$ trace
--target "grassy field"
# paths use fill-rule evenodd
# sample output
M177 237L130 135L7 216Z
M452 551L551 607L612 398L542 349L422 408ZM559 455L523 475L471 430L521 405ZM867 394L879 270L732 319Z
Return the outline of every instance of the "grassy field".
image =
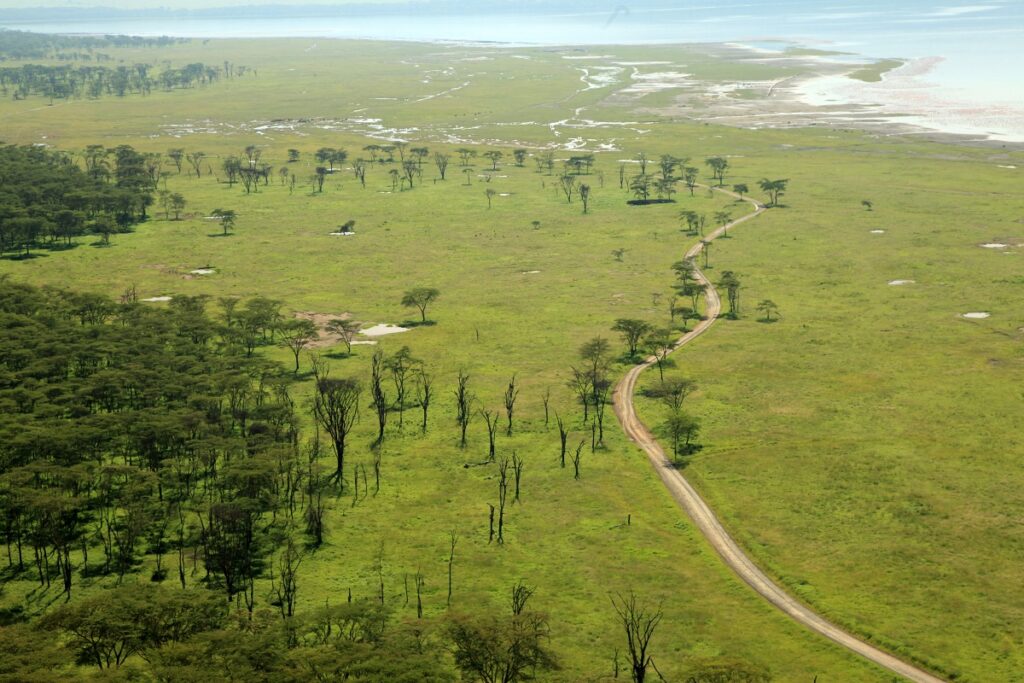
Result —
M1014 422L1023 371L1019 336L1022 249L979 249L980 242L1014 243L1021 235L1019 185L1020 154L867 136L847 131L746 131L653 117L636 111L671 97L663 92L627 98L581 81L585 53L311 41L215 41L166 49L174 62L228 60L257 68L257 74L200 90L50 105L39 99L0 103L4 140L74 149L96 142L162 152L171 147L205 150L215 169L221 157L258 143L267 162L280 165L291 146L302 150L295 191L277 183L249 196L212 178L169 177L167 187L190 200L184 221L152 220L105 248L88 244L28 261L0 261L0 271L17 279L117 294L135 284L140 295L271 296L291 311L352 314L358 321L400 323L413 314L398 305L404 289L425 284L443 291L430 316L438 323L380 340L386 352L405 345L433 371L442 400L428 435L392 429L385 447L382 491L353 506L349 496L334 502L327 545L303 566L300 600L303 606L374 591L373 565L382 543L389 601L402 605L404 576L424 571L429 613L443 613L449 530L458 530L454 605L499 604L518 577L536 585L565 668L555 680L591 680L610 674L612 653L621 644L607 592L632 589L667 612L655 642L655 661L670 680L680 679L692 661L727 655L768 667L779 681L882 681L891 677L788 622L726 571L608 417L607 449L584 453L582 480L558 466L558 433L544 428L541 395L550 386L553 408L574 420L574 440L587 438L566 383L578 346L625 316L666 324L673 263L689 244L675 215L687 207L709 214L731 206L724 198L678 196L675 206L628 207L618 184L618 162L637 154L730 155L733 181L753 185L763 176L792 178L785 209L772 210L712 247L712 273L731 268L743 279L744 319L722 323L677 359L677 370L701 384L689 407L704 420L703 448L686 469L727 525L763 566L828 616L891 648L967 680L1013 680L1024 665L1024 601L1018 597L1021 499L1013 474L1022 459ZM391 136L439 149L556 145L600 150L590 216L560 196L553 178L504 162L488 184L479 159L467 185L455 158L444 183L425 165L421 187L395 193L383 167L370 168L365 191L347 171L330 177L321 196L309 193L313 151L323 145L356 150ZM468 450L458 449L451 394L458 370L468 370L479 407L496 409L511 374L523 385L515 434L499 440L499 452L525 457L523 501L511 510L508 543L502 548L487 545L487 505L498 498L493 468L463 466L487 456L483 420L473 422ZM684 48L614 48L622 61L684 59L708 78L780 78L789 75L759 65L723 63ZM42 609L58 595L38 595L27 582L6 585L0 599ZM366 376L371 348L361 345L351 359L332 359L333 374ZM237 232L224 238L205 216L217 206L239 212ZM771 325L756 322L755 303L764 297L778 302L784 319ZM371 468L369 410L356 441L355 462ZM352 238L327 235L349 218L357 221ZM662 418L657 405L640 402L641 414L655 424ZM986 321L959 318L968 311L992 312ZM190 269L215 268L215 275L191 277ZM498 192L487 209L486 188ZM150 58L142 49L125 60Z

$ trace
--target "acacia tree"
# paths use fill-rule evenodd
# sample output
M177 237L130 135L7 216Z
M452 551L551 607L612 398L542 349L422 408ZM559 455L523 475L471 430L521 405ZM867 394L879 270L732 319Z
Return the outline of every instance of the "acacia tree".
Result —
M670 380L648 390L647 395L660 401L664 404L671 414L677 414L681 412L685 398L697 389L697 384L692 379L678 378Z
M788 179L782 179L770 180L764 177L759 183L759 187L768 195L769 201L769 206L773 207L778 206L779 199L786 191L788 184Z
M648 158L645 152L640 152L635 157L640 166L640 175L646 175L647 166L648 162Z
M327 147L322 147L317 150L314 156L316 160L322 164L330 164L330 171L333 172L333 162L336 151L335 149Z
M728 160L722 157L717 156L706 159L705 164L711 168L713 178L717 180L719 186L724 185L724 178L729 165Z
M410 148L410 154L415 160L418 166L422 166L425 158L429 155L429 149L425 147Z
M498 150L484 152L483 156L490 160L492 164L492 170L497 171L497 166L500 161L504 156L504 153Z
M235 210L216 208L210 214L219 221L223 231L223 235L228 235L230 231L234 228L237 216Z
M610 347L608 341L600 337L595 337L581 347L579 354L583 364L583 371L578 371L574 367L574 379L578 373L583 375L583 385L590 395L584 398L585 416L586 422L586 406L589 402L594 408L597 431L597 444L603 443L603 419L608 395L611 385L608 375L610 362Z
M742 199L749 191L749 187L745 184L741 183L733 185L733 192L737 193Z
M438 170L442 181L445 179L447 169L450 159L450 155L439 152L435 152L433 156L434 163Z
M462 167L469 167L471 159L477 156L477 151L470 148L460 148L455 151L460 155L460 162Z
M403 427L407 388L407 381L410 375L421 362L413 357L409 347L405 346L385 360L384 366L391 374L396 393L394 406L399 410L399 428Z
M578 189L578 194L583 206L583 213L587 215L588 211L589 202L591 191L591 187L587 184L581 184Z
M539 672L558 670L559 665L553 653L546 647L550 632L546 615L523 609L506 619L491 615L454 615L449 622L447 633L452 643L455 663L467 680L479 680L485 683L516 683L534 679Z
M658 168L662 181L668 182L676 180L674 173L677 167L686 162L671 155L666 154L661 156L658 163Z
M575 189L576 180L576 176L571 174L566 173L559 177L559 183L560 187L567 198L567 202L571 203L573 194Z
M421 323L427 323L426 310L429 305L440 297L440 292L437 288L423 287L418 287L410 290L406 291L401 300L401 305L408 308L418 308L421 314Z
M611 330L621 333L628 348L628 353L631 358L636 356L641 339L652 329L651 325L645 321L634 319L618 319Z
M344 477L343 470L347 437L359 419L359 400L361 393L361 386L357 380L348 378L332 379L314 363L314 372L316 376L313 410L314 417L318 423L330 436L336 453L336 468L332 478L344 485Z
M673 456L677 461L682 455L690 453L694 447L693 442L699 432L700 426L699 419L686 413L678 412L670 415L666 423L666 429L672 444Z
M723 227L723 232L722 237L728 237L727 228L732 219L731 213L727 211L719 211L715 213L714 217L715 223Z
M653 178L645 173L640 174L632 177L629 181L629 188L636 199L646 202L649 199Z
M516 166L522 167L528 154L528 150L520 148L516 148L513 152L514 157Z
M187 204L187 200L179 193L174 193L169 196L168 206L174 214L174 220L176 221L180 220L181 211L183 211Z
M699 173L699 169L695 167L688 167L683 168L683 180L689 191L692 198L694 195Z
M492 209L492 198L498 193L494 189L490 188L485 189L485 194L487 201L488 205L488 209Z
M202 163L206 156L204 152L200 151L194 151L186 155L187 160L194 170L198 179L202 176L201 169Z
M299 360L301 351L320 336L316 326L312 321L303 319L296 319L281 326L282 343L292 351L295 363L293 374L298 374L300 364Z
M773 313L778 318L778 307L774 302L769 299L765 299L757 304L757 310L764 314L763 320L766 322L772 322L772 317Z
M350 355L353 341L360 328L360 324L352 320L340 319L333 319L326 325L325 329L329 332L337 335L346 347L346 353Z
M672 330L667 328L657 328L649 331L644 338L644 344L645 348L655 359L659 372L659 379L664 383L664 366L666 363L669 355L672 351L675 338Z
M167 151L167 156L171 159L175 166L178 174L180 175L185 154L185 150L181 148L173 148Z
M729 307L728 316L732 319L738 319L740 312L739 299L739 295L741 284L739 279L732 270L723 272L719 284L726 288Z

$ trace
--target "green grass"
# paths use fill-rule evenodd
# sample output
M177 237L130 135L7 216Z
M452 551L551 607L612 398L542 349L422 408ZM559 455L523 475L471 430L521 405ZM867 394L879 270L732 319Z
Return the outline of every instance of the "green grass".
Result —
M649 122L621 103L604 104L608 89L579 93L579 65L555 52L319 41L315 52L302 52L312 41L214 41L168 48L170 60L232 61L257 67L259 75L199 90L47 106L40 100L0 103L5 140L75 149L94 142L157 151L179 146L225 156L255 142L276 166L290 146L303 150L295 194L277 184L249 197L207 178L170 177L167 186L190 200L186 221L152 220L105 248L88 245L23 262L1 261L0 271L18 279L116 294L135 284L141 295L272 296L294 311L351 312L359 321L400 322L413 316L398 303L404 289L427 284L444 292L430 312L438 324L381 340L385 351L407 345L436 375L440 401L428 436L392 431L384 451L382 492L353 507L349 496L332 503L328 544L302 566L301 607L374 591L373 561L383 541L388 598L400 607L403 576L424 570L429 614L443 613L448 530L461 533L455 566L456 606L498 605L518 577L538 586L537 604L553 614L554 643L566 666L557 680L588 680L610 673L612 651L621 645L607 592L632 589L667 612L655 642L655 660L669 679L682 678L689 660L726 654L770 667L777 680L882 681L888 676L778 615L729 573L665 492L641 454L627 443L608 414L607 450L584 454L582 482L557 466L557 433L543 428L541 394L550 386L553 408L579 419L565 383L578 346L624 316L666 323L672 264L688 246L675 217L683 207L714 214L726 200L680 195L677 206L627 207L617 181L618 161L636 154L731 155L734 181L754 185L763 176L792 178L787 205L744 225L712 248L712 275L729 267L744 280L745 319L722 323L677 359L678 369L702 385L689 407L704 420L703 448L686 470L727 525L767 570L828 616L902 653L972 680L1011 680L1022 664L1018 517L1022 500L1007 476L1021 464L1014 428L1021 384L1019 258L975 246L993 238L1022 236L1014 190L1021 155L832 131L746 131L687 123ZM392 193L384 170L371 168L366 191L344 172L329 179L324 195L309 195L312 151L323 144L355 151L374 140L346 117L368 117L430 147L563 143L575 136L622 150L600 155L591 216L560 198L550 178L506 164L489 185L476 177L468 188L454 161L447 182L434 184L432 165L414 192ZM467 452L457 449L451 392L458 369L469 370L480 407L499 408L505 382L515 372L523 386L516 434L498 445L527 459L522 502L510 512L509 542L501 549L486 543L487 505L497 499L493 468L462 467L487 455L484 426L476 420ZM237 233L224 239L204 216L218 206L239 212ZM370 347L358 347L354 358L332 361L333 374L366 376ZM29 581L5 587L4 606L27 597L37 610L57 596L35 594ZM773 326L755 322L754 304L763 297L777 301L784 319ZM366 410L353 461L370 469L371 418ZM622 124L583 129L549 128L583 106L583 118ZM665 48L615 48L619 57L661 59ZM329 237L327 233L349 218L357 220L355 237ZM302 119L293 130L257 129L261 121ZM971 324L956 316L971 309L992 311L992 319ZM708 75L743 73L751 65L708 65ZM484 189L510 193L487 211ZM174 138L167 125L211 130ZM640 401L641 415L657 424L659 408ZM207 264L218 274L186 279L187 271ZM423 69L454 68L423 83ZM449 95L422 100L468 81L472 84ZM885 283L901 277L918 283L901 289ZM697 59L679 48L672 59ZM621 264L609 252L628 249ZM574 423L575 440L590 433Z
M848 75L851 78L867 82L880 82L886 73L902 66L906 61L898 59L887 59L864 67L853 72Z

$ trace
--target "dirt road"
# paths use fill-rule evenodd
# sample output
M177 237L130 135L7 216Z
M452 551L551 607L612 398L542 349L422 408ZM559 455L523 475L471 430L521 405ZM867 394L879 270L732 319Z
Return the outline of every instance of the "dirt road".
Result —
M683 508L728 566L742 579L763 597L794 620L879 665L915 683L943 683L940 679L869 644L829 622L788 594L757 567L722 526L712 510L682 474L671 462L648 428L637 417L633 402L636 382L641 373L655 363L653 356L631 369L614 389L613 398L615 413L627 436L645 451L653 467L679 505ZM714 286L698 268L694 274L705 289L706 318L673 345L673 351L691 342L710 328L721 314L721 300ZM753 204L756 211L716 230L703 239L712 241L724 232L763 213L767 208L753 200L722 190L717 190ZM703 247L699 242L687 252L686 258L695 260Z

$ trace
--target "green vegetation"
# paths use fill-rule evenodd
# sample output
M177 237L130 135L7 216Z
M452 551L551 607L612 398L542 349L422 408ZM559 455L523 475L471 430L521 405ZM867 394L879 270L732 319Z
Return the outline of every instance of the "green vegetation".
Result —
M67 155L35 147L0 147L0 175L5 181L0 200L0 257L11 251L18 258L33 257L33 249L57 250L71 248L78 237L88 234L98 235L106 245L112 232L125 232L147 217L147 207L151 205L159 171L154 155L140 154L128 145L121 145L115 151L92 145L84 154L84 169L76 166Z
M118 35L96 36L72 36L44 34L26 31L0 29L0 61L7 60L43 59L85 61L97 60L101 61L110 59L110 55L96 52L97 49L135 47L163 47L188 41L168 37L150 38Z
M906 61L897 59L890 59L886 60L882 60L851 72L847 77L866 82L880 82L883 78L885 74L904 65Z
M668 680L742 670L749 679L883 681L891 677L787 621L728 573L609 418L608 395L629 354L657 350L702 314L703 300L681 255L705 230L751 209L705 186L724 183L779 205L715 244L709 272L734 316L644 377L638 408L736 536L770 573L827 616L906 656L970 680L1010 679L1022 664L1015 542L1016 489L1002 482L1019 465L1012 426L1022 372L1016 330L1022 316L1014 257L975 246L983 240L1017 238L1013 194L1018 154L832 131L747 131L668 120L639 110L668 95L619 96L582 87L575 52L324 42L308 54L309 41L214 41L161 47L172 63L253 63L260 75L217 86L122 99L74 100L51 108L9 98L0 104L7 141L65 149L86 179L88 150L126 146L158 164L155 199L165 190L168 204L102 249L80 247L1 263L6 314L4 492L80 504L79 535L39 536L39 516L4 531L12 550L2 576L3 670L32 665L64 678L99 667L77 634L85 607L167 603L171 636L131 619L105 652L129 671L210 672L251 680L251 671L344 674L360 666L369 679L401 680L388 663L405 659L418 680L481 676L469 644L487 656L519 641L527 658L501 666L536 668L542 680L624 677L651 658ZM175 464L198 446L231 455L198 472L186 510L185 588L176 572L179 518L161 513L181 487ZM683 48L658 48L704 73L777 73L764 65L731 65ZM132 525L129 486L138 486L143 527L130 550L102 540ZM629 652L623 614L657 625L646 654ZM215 534L223 553L197 542L220 504L217 530L255 532ZM512 585L536 590L521 615L508 607ZM373 338L355 332L374 323L397 323L409 330ZM444 294L428 308L403 304L419 288ZM643 61L652 48L614 48L617 59ZM67 438L48 440L36 422L69 427ZM100 473L117 467L116 491L104 498ZM346 642L323 637L327 624L345 626ZM36 623L61 632L58 643L41 640ZM992 310L993 319L967 322L959 313ZM63 607L65 570L71 569L71 600ZM153 48L117 48L129 60ZM645 207L628 202L646 182ZM122 383L98 382L107 365ZM170 520L162 542L151 522Z

